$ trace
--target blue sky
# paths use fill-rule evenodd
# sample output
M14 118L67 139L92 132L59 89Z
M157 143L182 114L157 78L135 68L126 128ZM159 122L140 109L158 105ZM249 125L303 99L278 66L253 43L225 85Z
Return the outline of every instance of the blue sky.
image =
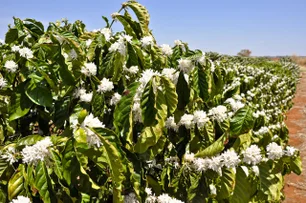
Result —
M192 49L196 48L205 51L214 51L226 54L235 54L245 48L252 50L252 55L290 55L294 54L306 56L306 0L258 0L254 1L236 0L142 0L138 1L146 6L149 11L151 18L150 26L156 39L159 44L169 44L173 45L173 40L180 39L189 44ZM36 0L1 0L0 15L0 38L4 39L8 24L12 22L12 16L22 18L34 18L42 22L47 25L51 21L53 22L64 17L72 21L79 19L83 21L87 26L88 30L104 27L105 25L101 17L103 15L109 17L111 13L118 11L123 1L117 0L54 0L50 1ZM114 27L115 30L121 30L118 22Z

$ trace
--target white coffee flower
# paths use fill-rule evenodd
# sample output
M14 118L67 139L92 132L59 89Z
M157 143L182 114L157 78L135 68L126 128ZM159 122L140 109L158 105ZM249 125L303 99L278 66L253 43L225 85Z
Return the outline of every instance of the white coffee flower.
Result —
M269 144L268 144L266 148L267 152L268 158L269 159L273 160L281 158L283 156L283 152L282 147L277 144L278 143L273 142Z
M297 150L297 149L291 146L286 146L286 150L285 148L284 153L286 156L293 156Z
M249 176L249 172L248 167L244 166L241 166L241 168L244 172L246 175L247 178Z
M132 109L134 120L134 121L138 122L142 122L142 113L141 109L140 104L139 102L135 102L133 105Z
M123 34L119 36L119 41L123 42L126 41L130 43L132 42L133 37L129 35Z
M212 160L208 158L202 159L204 158L198 158L194 159L193 163L196 170L200 172L205 172L208 168L210 164L211 166L211 162Z
M23 58L29 59L33 58L33 53L29 48L25 47L20 49L19 48L19 52L20 56L25 57Z
M138 201L136 196L135 193L129 193L129 194L124 196L124 203L139 203L139 201Z
M167 44L163 44L159 47L161 47L161 50L163 54L167 56L171 56L173 52L172 48Z
M6 62L4 66L7 70L8 72L12 72L12 73L16 72L16 71L18 67L18 66L14 61L10 60L6 61Z
M19 46L13 45L11 48L13 52L19 52L20 48Z
M146 47L154 44L154 41L152 36L147 36L143 37L140 41L142 43L142 47Z
M85 118L82 124L81 125L81 129L82 127L85 131L87 135L87 142L89 146L95 146L99 147L102 146L102 143L99 137L91 130L88 128L104 128L105 126L98 118L94 117L92 113L85 117Z
M240 162L239 156L238 155L235 151L231 150L226 150L228 151L223 152L221 156L222 162L223 160L223 165L228 168L235 168Z
M86 63L81 69L81 73L82 73L87 76L96 75L97 73L97 67L94 63L90 62L91 63Z
M170 79L174 84L177 84L178 79L179 75L179 71L178 71L173 68L165 68L163 69L161 74L166 77Z
M74 98L80 98L81 95L86 94L86 89L79 87L76 89L75 90L73 94Z
M221 169L223 164L222 161L222 157L220 156L216 156L212 157L210 162L208 166L208 168L216 172L220 175L222 174L222 170Z
M88 47L91 45L92 41L93 40L89 39L88 40L87 39L85 43L87 48Z
M149 69L145 70L141 75L141 79L140 77L139 82L141 82L144 87L149 81L150 81L152 77L156 75L160 75L159 73L151 69Z
M183 46L183 44L181 40L175 40L174 42L176 46Z
M98 86L97 92L101 93L105 93L113 90L114 88L113 82L111 81L107 78L103 78L100 82L100 84Z
M224 106L220 105L218 106L213 108L209 110L209 111L208 115L214 117L212 118L220 122L224 121L228 116L226 112L227 112L227 108Z
M28 164L32 164L36 165L38 162L39 161L43 161L50 157L50 152L48 148L53 145L52 141L51 141L50 137L47 137L42 140L37 142L37 143L32 146L27 146L24 148L23 149L21 153L23 158L22 159L24 163Z
M151 188L147 188L146 186L145 191L147 195L152 195L152 189Z
M243 102L237 101L236 102L233 98L229 98L224 102L230 104L233 111L235 112L244 107L246 105L242 103Z
M179 126L175 123L174 118L173 116L169 117L168 117L165 124L168 129L172 129L177 132L179 128Z
M0 89L1 89L7 85L7 81L3 78L0 78Z
M80 101L87 102L85 103L90 103L92 99L93 95L93 92L88 92L90 93L85 93L81 95L80 96Z
M214 195L218 194L217 193L216 187L212 184L209 185L210 193L210 194Z
M104 36L107 42L108 41L109 41L112 35L112 33L111 29L107 28L104 28L100 30L100 34L101 32Z
M10 163L11 165L16 162L18 161L15 155L16 153L16 149L13 147L8 147L5 153L1 155L1 158L6 159L6 161Z
M194 66L191 60L187 59L182 59L182 58L178 60L179 65L178 66L180 70L187 74L188 74L193 70Z
M132 74L137 74L139 70L138 66L132 66L129 68L125 68L124 70Z
M201 110L198 110L194 112L193 122L200 128L204 127L204 126L209 120L209 119L206 114L207 113Z
M73 60L77 59L78 56L75 50L73 49L71 50L70 51L68 54L69 57L67 58L71 58L69 59Z
M252 171L256 174L254 175L259 176L260 172L259 171L259 167L257 166L252 166Z
M194 116L190 114L184 114L181 118L178 124L179 126L183 125L184 126L188 129L192 128L194 125L194 121L193 123Z
M197 62L202 65L205 65L206 61L205 53L203 53L203 55L197 59Z
M117 104L118 104L119 100L120 102L121 96L119 93L115 92L115 93L112 97L109 103L112 107L113 106Z
M124 56L126 53L126 49L125 42L119 41L118 41L114 43L110 46L109 51L110 52L114 52L118 51L120 54Z
M243 162L247 163L248 164L256 165L262 161L262 157L260 148L256 145L252 145L250 146L244 151L242 151L243 158Z
M187 162L193 162L195 160L195 156L194 153L186 153L184 157L184 160Z
M10 203L31 203L31 201L28 197L22 196L17 196L17 198L12 200Z
M159 195L157 198L157 202L160 203L171 203L172 202L172 198L167 194L164 193L164 194Z

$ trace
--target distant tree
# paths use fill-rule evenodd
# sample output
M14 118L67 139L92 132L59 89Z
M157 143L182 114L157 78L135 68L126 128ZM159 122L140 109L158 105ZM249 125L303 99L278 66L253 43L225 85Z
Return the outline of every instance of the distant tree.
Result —
M249 57L250 56L252 52L251 51L247 49L244 49L240 51L240 53L239 51L237 55L240 56Z

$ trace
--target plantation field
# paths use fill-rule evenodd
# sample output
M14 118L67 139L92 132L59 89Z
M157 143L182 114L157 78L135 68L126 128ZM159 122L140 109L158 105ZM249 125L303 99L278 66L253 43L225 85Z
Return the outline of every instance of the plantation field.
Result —
M288 143L289 133L286 123L286 114L293 105L300 69L290 58L282 58L278 61L271 61L264 58L255 58L230 56L190 49L187 43L175 39L174 45L158 44L149 26L150 15L144 6L135 1L124 2L119 13L112 13L112 19L104 18L106 27L88 32L81 20L71 23L65 19L60 22L52 23L46 28L38 20L14 18L14 25L9 28L4 41L0 46L0 202L27 203L41 202L90 203L115 202L136 203L228 202L233 203L258 202L281 202L284 198L284 176L293 173L300 175L302 171L302 164L299 150ZM124 30L113 34L112 27L113 23L121 23Z

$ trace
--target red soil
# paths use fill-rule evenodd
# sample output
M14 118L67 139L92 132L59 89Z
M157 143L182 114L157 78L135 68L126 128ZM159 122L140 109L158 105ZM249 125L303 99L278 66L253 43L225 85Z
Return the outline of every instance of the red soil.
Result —
M306 67L301 68L301 77L300 82L298 85L296 95L294 99L294 105L292 109L287 113L287 118L286 123L289 129L289 144L299 149L301 157L303 168L302 175L298 176L293 173L285 177L285 186L284 191L286 199L282 202L287 203L306 203Z

